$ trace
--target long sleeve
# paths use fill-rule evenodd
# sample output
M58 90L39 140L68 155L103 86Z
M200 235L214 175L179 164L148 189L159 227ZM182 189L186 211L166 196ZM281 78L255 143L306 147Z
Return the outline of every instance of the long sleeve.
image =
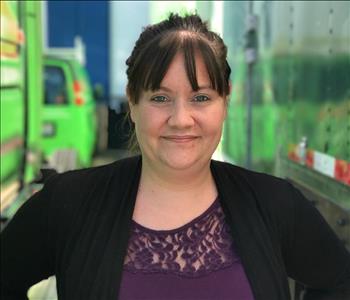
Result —
M50 254L48 242L48 216L49 198L46 187L38 192L25 202L5 228L1 234L1 299L27 299L27 290L34 284L52 275L53 273L53 264Z
M305 285L306 289L304 300L343 300L350 299L350 255L349 253L317 210L300 192L293 187L289 185L288 198L282 203L286 203L286 208L281 216L280 222L285 226L281 237L283 242L282 249L284 259L288 275L297 281Z

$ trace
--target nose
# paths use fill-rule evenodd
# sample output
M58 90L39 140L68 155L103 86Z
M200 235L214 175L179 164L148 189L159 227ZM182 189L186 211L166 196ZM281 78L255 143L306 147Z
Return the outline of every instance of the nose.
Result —
M174 103L172 107L168 121L168 125L175 128L180 129L188 128L193 126L195 121L194 122L193 110L192 112L190 105L186 102L188 101L174 101Z

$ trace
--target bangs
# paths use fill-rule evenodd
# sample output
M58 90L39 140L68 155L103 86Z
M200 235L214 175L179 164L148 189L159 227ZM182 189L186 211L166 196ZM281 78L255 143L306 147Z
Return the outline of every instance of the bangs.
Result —
M229 90L228 81L222 72L226 70L226 65L221 67L215 51L211 46L209 41L197 33L185 31L178 31L176 32L168 32L155 38L142 49L143 55L140 55L138 60L135 61L135 72L133 72L135 78L130 78L129 83L134 82L134 86L128 86L129 94L134 96L133 102L138 103L142 90L158 90L165 75L173 59L178 52L182 52L184 56L184 62L187 77L194 92L199 89L196 73L196 67L195 56L198 52L202 56L210 81L211 87L215 90L222 96L227 95Z

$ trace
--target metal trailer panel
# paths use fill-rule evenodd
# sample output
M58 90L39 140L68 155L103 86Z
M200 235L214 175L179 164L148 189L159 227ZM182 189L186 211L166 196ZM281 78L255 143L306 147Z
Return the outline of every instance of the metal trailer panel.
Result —
M348 228L350 221L350 29L350 5L345 1L253 1L253 12L258 16L258 61L254 64L253 87L252 128L252 168L287 178L299 186L314 203L319 203L320 210L345 243L350 247L350 232ZM247 64L244 51L246 27L247 3L237 2L225 2L224 17L224 39L228 45L230 63L232 67L232 78L233 89L224 131L223 148L225 156L237 164L245 166L247 147L246 123L247 115ZM341 211L343 216L337 218Z

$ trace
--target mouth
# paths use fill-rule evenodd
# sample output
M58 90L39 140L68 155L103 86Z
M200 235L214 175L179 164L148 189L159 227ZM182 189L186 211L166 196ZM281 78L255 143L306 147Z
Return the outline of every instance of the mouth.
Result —
M163 136L162 138L168 141L174 142L177 143L187 143L195 140L200 137L196 136L190 135L170 135L168 136Z

